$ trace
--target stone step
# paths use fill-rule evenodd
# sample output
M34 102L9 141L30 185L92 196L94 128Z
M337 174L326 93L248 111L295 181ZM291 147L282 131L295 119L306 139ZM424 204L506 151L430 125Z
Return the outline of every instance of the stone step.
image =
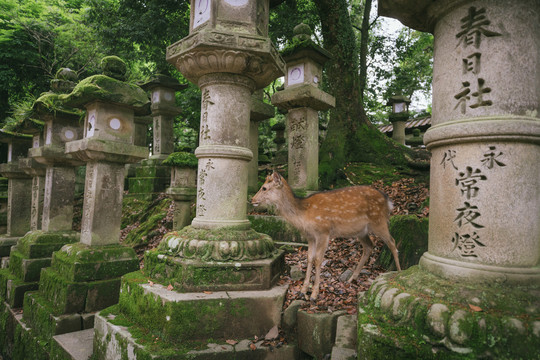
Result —
M344 315L339 317L337 321L335 342L331 354L331 360L353 360L357 358L356 346L357 346L357 315Z
M233 345L225 343L208 343L204 349L193 350L189 351L182 351L175 354L175 359L203 360L214 359L259 360L289 360L302 359L301 354L297 346L289 344L276 348L271 348L263 345L263 340L254 343L248 339L244 339L239 341ZM129 359L132 360L152 358L156 360L171 358L167 355L163 355L156 351L152 353L147 350L134 339L127 327L112 324L103 317L97 314L96 319L96 332L98 347L105 346L107 350L104 354L98 354L99 359L111 360L120 358L122 350L129 352Z
M91 356L93 352L93 346L94 328L53 336L54 343L53 346L53 354L56 358L78 360L88 360Z

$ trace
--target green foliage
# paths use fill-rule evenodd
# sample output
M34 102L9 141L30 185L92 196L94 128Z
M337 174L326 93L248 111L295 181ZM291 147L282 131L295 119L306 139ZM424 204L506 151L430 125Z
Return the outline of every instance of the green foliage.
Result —
M100 48L95 38L82 23L81 1L69 1L57 0L53 1L41 0L30 1L0 0L0 121L7 115L12 104L25 98L30 94L36 96L49 89L49 81L60 67L68 67L80 72L86 71L91 73L96 71Z

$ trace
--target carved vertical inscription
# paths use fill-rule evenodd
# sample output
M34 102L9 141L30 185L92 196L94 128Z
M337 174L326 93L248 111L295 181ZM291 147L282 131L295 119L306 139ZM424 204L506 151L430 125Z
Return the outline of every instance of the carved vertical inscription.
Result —
M200 138L203 140L211 140L209 125L208 127L208 112L209 106L215 103L211 100L210 91L207 89L205 89L202 94L202 109L200 129Z
M202 202L206 200L205 186L206 180L210 172L215 169L213 161L209 158L206 163L205 166L200 168L199 173L198 184L197 199L198 197L197 206L197 216L204 217L206 210L207 210L205 206Z
M488 94L493 90L486 83L485 79L481 77L481 64L482 54L481 49L482 41L486 38L501 36L502 34L489 29L491 22L487 17L485 8L478 9L475 7L470 7L467 14L460 20L461 24L460 30L456 35L458 42L456 47L461 46L465 51L462 60L462 75L461 88L454 96L456 103L454 110L459 108L461 114L466 114L468 108L473 109L493 105ZM473 52L465 52L471 48Z
M464 170L459 170L454 162L458 157L457 151L450 149L444 152L440 164L446 169L446 165L451 164L447 169L454 169L456 175L454 181L455 185L459 190L459 195L463 200L462 204L455 209L456 215L453 221L457 228L453 235L451 240L452 246L452 252L457 250L460 256L466 258L476 258L479 256L478 249L487 246L482 239L483 234L482 230L486 228L481 219L482 213L482 209L475 201L483 190L483 185L488 179L488 174L483 171L480 167L470 166L466 166ZM504 154L502 151L497 150L496 146L490 145L479 160L480 165L489 170L507 165L503 162Z

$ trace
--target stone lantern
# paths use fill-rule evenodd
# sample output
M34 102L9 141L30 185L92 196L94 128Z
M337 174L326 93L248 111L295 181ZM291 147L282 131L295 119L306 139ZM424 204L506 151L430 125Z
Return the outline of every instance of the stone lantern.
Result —
M29 148L32 146L32 137L28 135L22 135L13 133L7 129L0 130L0 142L7 144L8 149L7 158L7 163L0 164L0 173L4 177L8 178L8 195L7 218L7 233L0 238L0 255L3 257L8 256L12 245L16 244L18 239L30 230L31 204L32 199L31 195L32 182L32 178L19 168L18 164L18 160L25 157Z
M409 113L408 108L411 102L409 98L405 96L401 95L395 95L390 98L386 106L391 106L391 113L389 119L393 126L393 130L392 139L400 144L405 145L405 124L409 117Z
M149 81L141 85L141 88L150 93L151 107L153 122L152 133L153 131L152 152L150 158L142 161L141 166L136 169L136 176L129 179L129 190L130 196L135 196L143 198L150 197L164 191L170 183L171 176L170 167L161 164L169 155L174 152L174 133L173 128L174 122L174 118L180 113L181 109L175 105L175 92L185 89L188 84L180 84L175 78L160 74L156 74Z
M430 205L428 251L423 254L419 264L401 273L387 274L376 280L359 306L359 359L380 358L395 352L402 358L431 358L436 351L437 358L491 358L510 359L538 357L540 338L540 132L540 2L532 0L453 1L401 1L379 0L380 15L395 17L414 29L431 32L434 36L433 97L432 127L424 134L424 143L431 153L430 180Z
M288 181L293 189L305 191L316 191L318 187L318 154L319 128L318 111L327 110L335 106L335 99L319 88L322 77L322 69L324 64L331 56L328 52L315 44L310 38L311 30L308 25L300 24L294 28L295 35L291 46L285 49L282 54L287 64L287 70L285 78L285 89L275 93L272 97L272 104L287 111L288 161L289 170L288 175Z
M121 275L139 269L139 262L133 249L119 244L125 164L139 161L147 156L147 148L133 145L135 114L143 115L149 112L150 102L146 94L140 87L125 82L126 64L118 57L105 57L102 61L103 75L95 75L80 81L70 94L61 96L62 105L86 109L83 138L65 143L65 153L87 164L81 230L79 243L65 245L53 255L52 266L41 271L38 293L25 293L24 310L24 320L38 338L49 339L54 335L85 329L92 327L95 312L116 303L118 299Z

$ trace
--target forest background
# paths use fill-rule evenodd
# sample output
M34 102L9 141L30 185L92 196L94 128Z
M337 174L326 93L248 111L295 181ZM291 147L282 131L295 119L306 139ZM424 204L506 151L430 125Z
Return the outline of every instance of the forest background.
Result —
M429 115L432 74L433 40L432 35L404 28L397 31L389 29L384 20L376 15L376 4L371 0L271 0L271 8L269 35L278 49L283 49L292 38L294 27L303 21L313 29L313 40L334 55L326 65L323 78L323 89L336 97L336 108L320 115L319 121L328 127L320 149L320 175L321 187L328 188L345 175L341 170L345 164L352 162L364 162L381 165L406 165L420 155L395 143L379 132L374 125L385 123L388 118L387 100L393 95L401 94L415 99L422 98L426 108L413 110L411 116L416 117ZM104 55L117 55L127 62L130 82L143 82L157 72L177 77L182 83L187 82L177 70L165 61L166 48L189 34L189 0L0 0L0 125L16 121L26 115L35 99L42 93L49 90L49 82L60 68L68 67L77 72L80 79L100 72L99 62ZM196 85L190 84L186 90L177 93L177 104L183 109L174 126L177 148L196 149L200 117L200 92ZM268 122L262 122L259 129L259 142L266 154L275 151L271 126L285 118L276 111L276 116ZM283 82L279 79L265 88L265 99L268 103L270 97ZM151 148L150 131L147 138Z

